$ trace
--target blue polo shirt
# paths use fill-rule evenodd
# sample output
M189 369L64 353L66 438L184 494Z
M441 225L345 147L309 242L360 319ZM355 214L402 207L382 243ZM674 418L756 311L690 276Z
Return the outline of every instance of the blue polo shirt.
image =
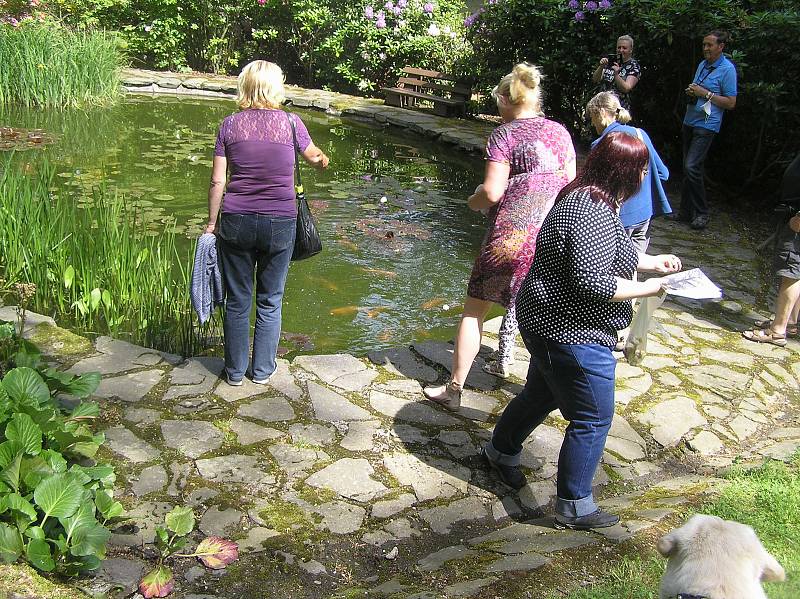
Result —
M718 95L725 96L737 96L737 76L734 64L722 54L711 66L704 60L699 64L694 77L693 82ZM697 98L696 103L687 105L687 110L683 123L688 126L705 128L719 133L724 110L712 103L710 115L707 119L702 107L707 101L703 98Z

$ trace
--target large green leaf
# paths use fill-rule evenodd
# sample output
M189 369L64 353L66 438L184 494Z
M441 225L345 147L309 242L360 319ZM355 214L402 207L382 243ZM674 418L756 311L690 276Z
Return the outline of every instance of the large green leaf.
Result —
M41 377L36 371L31 368L25 367L21 367L10 370L5 376L2 381L2 385L10 397L14 400L20 402L31 400L36 403L40 404L46 402L50 399L50 395L49 390Z
M38 368L41 363L41 351L32 343L22 338L19 342L19 349L14 356L13 359L14 364L18 367L26 367L34 369Z
M28 524L33 522L39 517L33 505L26 499L17 493L12 493L5 496L4 499L5 505L7 509L20 514L23 515Z
M34 492L34 500L41 510L45 513L45 517L68 517L74 514L78 507L83 496L83 488L76 482L72 476L66 473L52 475L38 484Z
M16 413L8 424L5 431L6 439L18 441L25 452L30 455L36 455L40 453L42 449L42 433L40 427L33 421L29 415L22 413Z
M8 483L15 492L19 491L20 481L20 474L22 458L23 456L21 452L18 452L8 465L0 471L0 480Z
M60 453L54 450L48 449L42 451L40 455L46 462L56 473L65 472L67 469L67 461Z
M100 372L90 372L76 377L66 384L63 390L68 393L80 398L85 398L92 394L98 387L102 378Z
M51 554L50 546L46 540L38 539L31 539L26 548L26 557L31 564L38 569L47 572L51 571L55 568L55 564Z
M18 530L4 523L0 523L0 562L7 563L14 563L23 552L23 545L22 538Z
M7 440L0 444L0 468L5 468L11 463L22 450L20 443L14 440Z
M181 536L189 534L193 530L195 523L195 517L191 508L184 506L177 506L165 516L165 523L170 530L177 535Z
M63 527L68 541L76 535L93 527L97 524L94 512L94 505L90 503L83 503L72 516L59 518L59 521Z
M111 536L111 532L100 524L96 524L86 529L78 530L74 536L72 545L70 549L71 554L77 556L87 556L94 555L98 557L104 557L105 553L106 544Z
M109 520L124 515L124 508L120 502L114 500L110 490L104 490L102 491L97 491L95 498L95 504L105 520Z
M94 402L81 402L75 407L70 415L70 419L92 419L99 416L99 405Z
M42 480L55 473L48 463L43 459L42 454L34 457L26 457L22 459L20 470L20 477L23 482L24 486L27 490L33 490Z

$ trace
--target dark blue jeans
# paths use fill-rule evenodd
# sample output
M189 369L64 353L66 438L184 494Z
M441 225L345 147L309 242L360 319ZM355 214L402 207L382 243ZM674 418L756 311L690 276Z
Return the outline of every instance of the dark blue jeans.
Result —
M614 387L616 362L609 347L594 344L578 345L562 344L523 332L522 336L531 357L525 388L507 405L495 427L492 438L485 448L488 457L494 462L513 466L519 464L524 441L538 425L542 423L551 411L558 408L569 423L561 448L558 463L556 512L561 515L571 517L587 515L598 509L592 494L592 481L601 458L614 413Z
M256 315L251 372L253 380L267 379L276 370L276 357L281 328L282 299L296 232L296 219L255 214L236 214L222 213L219 233L220 262L226 295L224 326L226 374L231 381L241 380L248 369L250 322L254 277L256 284Z
M690 127L684 124L682 133L684 178L682 182L680 216L685 220L692 220L699 216L708 216L708 209L704 181L704 163L708 152L715 136L715 132L701 127Z

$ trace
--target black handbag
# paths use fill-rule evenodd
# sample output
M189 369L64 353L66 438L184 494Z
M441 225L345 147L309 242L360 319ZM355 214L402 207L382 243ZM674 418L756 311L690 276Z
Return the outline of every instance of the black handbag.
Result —
M322 243L317 228L316 223L304 194L299 164L301 158L298 148L294 118L287 114L292 130L295 159L295 185L297 209L296 234L291 261L306 260L322 251Z

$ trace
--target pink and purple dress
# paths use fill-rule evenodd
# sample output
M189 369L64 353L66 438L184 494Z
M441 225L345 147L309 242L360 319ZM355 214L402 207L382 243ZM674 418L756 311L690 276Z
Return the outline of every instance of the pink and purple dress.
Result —
M473 268L468 287L468 296L497 303L509 309L532 263L538 232L558 193L569 181L567 168L575 162L575 151L570 135L562 125L541 117L518 119L500 126L492 132L487 143L486 160L510 164L509 180L503 198L490 210L488 228Z

